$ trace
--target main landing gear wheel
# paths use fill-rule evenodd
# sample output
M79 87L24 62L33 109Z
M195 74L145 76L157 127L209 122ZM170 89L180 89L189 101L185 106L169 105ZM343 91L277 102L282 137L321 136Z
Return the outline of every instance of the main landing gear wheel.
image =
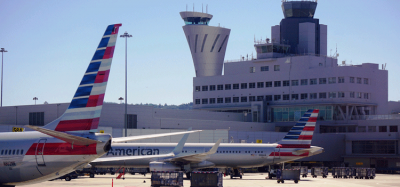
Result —
M94 173L90 173L89 177L90 175L90 178L94 178Z
M70 176L66 176L65 179L65 181L71 181L71 177Z

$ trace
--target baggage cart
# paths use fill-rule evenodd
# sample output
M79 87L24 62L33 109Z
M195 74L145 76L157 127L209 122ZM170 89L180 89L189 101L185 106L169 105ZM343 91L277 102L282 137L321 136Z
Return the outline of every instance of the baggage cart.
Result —
M151 186L154 187L168 186L179 187L183 187L183 172L179 171L170 172L158 171L156 172L151 172Z
M313 178L317 178L317 176L323 176L321 177L326 178L328 175L328 168L326 167L313 167L311 170L311 174Z
M369 179L374 179L375 177L375 168L367 168L367 170L366 177L364 178Z
M216 171L208 171L204 172L200 171L195 171L191 173L191 177L190 179L191 183L191 187L222 187L223 185L223 174Z
M333 178L347 178L346 172L346 168L344 167L333 167L332 170L332 174Z
M349 178L357 177L356 176L356 168L352 167L349 167Z
M366 177L367 177L367 168L355 168L356 172L355 179L362 179Z
M277 179L277 183L284 183L285 180L294 180L295 184L296 182L297 184L300 179L300 170L298 169L284 169L282 170L278 169L276 173Z
M292 169L299 169L300 171L300 175L304 178L306 178L308 174L308 167L306 166L293 166Z

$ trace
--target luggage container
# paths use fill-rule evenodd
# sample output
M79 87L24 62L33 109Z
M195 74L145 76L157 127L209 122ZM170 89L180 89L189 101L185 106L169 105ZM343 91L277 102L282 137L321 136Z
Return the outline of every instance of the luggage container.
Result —
M362 179L366 177L367 177L367 168L355 168L356 172L355 179Z
M154 187L168 186L179 187L183 187L183 172L179 171L171 172L158 171L160 172L151 172L151 186Z
M368 179L374 179L375 177L375 168L367 168L367 173L365 178Z
M294 180L295 184L296 182L297 184L300 179L300 170L298 169L284 169L282 170L278 169L276 173L277 179L277 183L284 183L285 180Z
M191 187L222 187L223 185L223 174L215 171L208 171L204 172L200 171L196 171L191 173L191 179L190 177L191 183Z
M293 166L292 169L299 169L300 171L300 175L304 178L306 178L308 174L308 167L306 166Z
M347 178L348 175L346 173L346 168L344 167L333 167L332 170L332 174L333 178Z
M326 178L328 175L328 168L326 167L313 167L311 170L311 174L313 178L317 178L317 176L323 176L321 177Z

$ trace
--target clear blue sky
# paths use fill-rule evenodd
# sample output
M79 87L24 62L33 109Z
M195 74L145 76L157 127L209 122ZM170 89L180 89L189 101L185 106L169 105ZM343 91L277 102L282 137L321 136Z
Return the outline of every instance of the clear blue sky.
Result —
M192 80L195 75L191 55L182 28L184 24L178 12L186 10L186 4L190 10L201 11L202 4L208 4L208 12L214 15L210 25L215 26L220 25L231 29L225 60L237 59L242 55L251 54L254 50L253 43L254 35L258 38L270 37L270 27L278 24L283 17L280 0L258 1L221 0L215 1L202 0L186 1L171 0L167 1L103 1L99 0L71 1L29 0L0 0L0 46L9 51L4 54L4 77L3 106L34 104L33 97L39 97L38 104L46 101L50 103L70 102L107 25L121 22L120 34L127 31L134 36L128 40L128 103L180 104L192 102ZM382 64L386 64L389 71L389 100L400 100L400 84L399 77L400 67L398 47L400 43L400 10L400 0L338 0L332 1L320 0L314 17L320 19L320 23L328 25L328 52L338 46L339 62L343 60L357 64L368 62ZM109 102L118 102L118 98L124 95L124 39L118 38L105 100Z

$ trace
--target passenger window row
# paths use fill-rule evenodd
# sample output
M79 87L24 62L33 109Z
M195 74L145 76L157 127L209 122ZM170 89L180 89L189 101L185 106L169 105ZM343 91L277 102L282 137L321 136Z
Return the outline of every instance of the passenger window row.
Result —
M297 86L301 85L302 86L308 85L327 84L345 83L345 77L331 77L327 78L318 78L295 80L272 81L263 82L241 83L229 84L211 85L195 86L195 92L204 91L227 90L236 89L246 89L259 88L278 87ZM355 83L356 79L358 84L369 84L369 79L367 78L354 77L350 77L349 80L350 83Z
M3 155L22 155L24 154L24 150L16 149L17 150L13 149L14 150L8 149L10 150L1 150L1 153L0 154Z
M241 153L241 151L218 151L215 153ZM254 151L254 153L263 153L263 151ZM251 153L251 151L246 151L243 153Z

